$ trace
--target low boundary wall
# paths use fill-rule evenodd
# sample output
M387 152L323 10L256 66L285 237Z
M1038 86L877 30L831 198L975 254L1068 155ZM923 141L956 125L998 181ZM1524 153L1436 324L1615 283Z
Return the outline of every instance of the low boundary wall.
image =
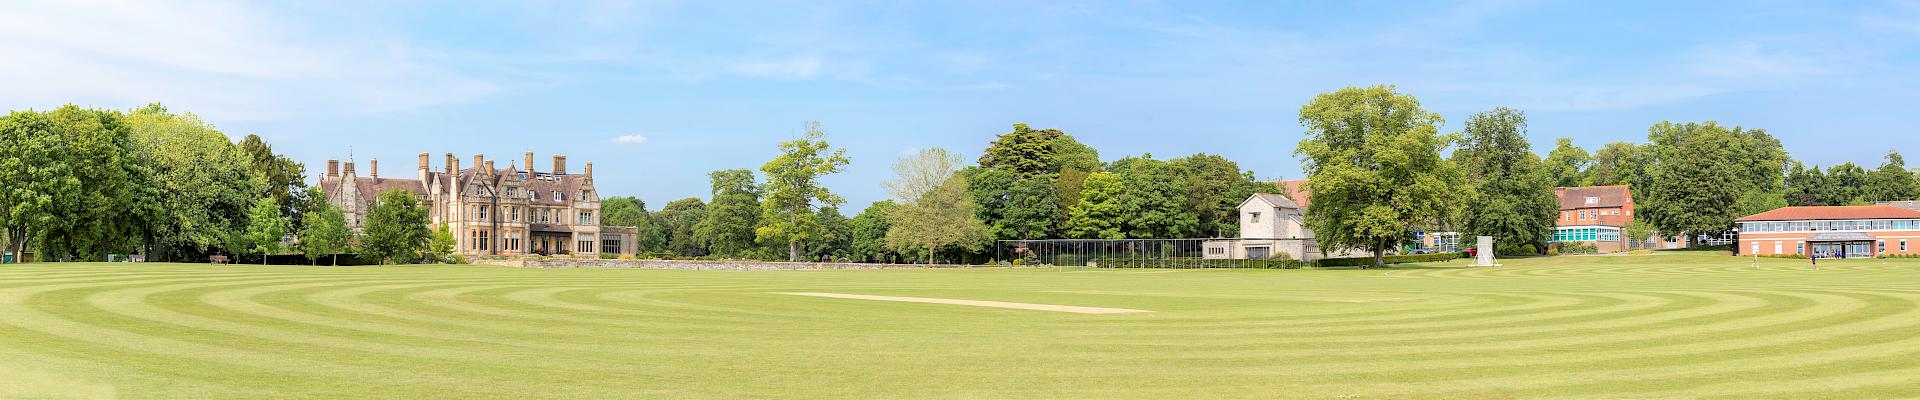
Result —
M981 265L933 264L900 264L813 262L785 262L742 260L628 260L606 259L557 259L546 260L498 259L472 260L473 264L529 268L624 268L690 270L849 270L959 268L1007 268L1003 266Z

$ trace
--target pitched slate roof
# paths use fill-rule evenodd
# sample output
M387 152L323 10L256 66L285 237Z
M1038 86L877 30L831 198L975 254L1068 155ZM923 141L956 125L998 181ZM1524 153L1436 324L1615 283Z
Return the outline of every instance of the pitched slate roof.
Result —
M1631 199L1631 193L1627 186L1589 186L1585 187L1564 187L1554 188L1558 197L1560 210L1571 210L1587 208L1615 208L1624 207ZM1594 197L1597 201L1590 204L1585 201L1590 197Z
M1253 198L1257 198L1275 206L1285 208L1299 208L1298 204L1284 196L1279 194L1257 193L1252 196Z
M1920 211L1887 205L1869 205L1865 206L1807 206L1785 207L1741 218L1736 221L1787 221L1810 220L1854 220L1877 219L1920 219Z

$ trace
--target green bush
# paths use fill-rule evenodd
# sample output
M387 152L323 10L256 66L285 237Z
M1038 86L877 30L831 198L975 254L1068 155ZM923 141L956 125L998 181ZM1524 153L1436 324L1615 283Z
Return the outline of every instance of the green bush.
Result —
M1550 255L1556 250L1560 254L1594 254L1598 252L1597 248L1594 244L1585 242L1553 242L1549 250Z
M1382 261L1387 264L1448 261L1465 257L1465 253L1455 252L1444 252L1440 253L1386 256ZM1334 258L1319 260L1316 265L1323 267L1359 266L1365 265L1370 267L1373 261L1373 257L1355 257L1351 258Z

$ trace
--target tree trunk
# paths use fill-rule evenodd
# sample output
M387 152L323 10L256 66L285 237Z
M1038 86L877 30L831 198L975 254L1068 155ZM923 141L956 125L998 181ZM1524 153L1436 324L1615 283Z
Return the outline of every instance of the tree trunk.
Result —
M1372 266L1377 268L1380 267L1384 267L1384 255L1385 241L1381 240L1375 243L1373 251L1373 261ZM1361 269L1367 269L1364 265Z
M331 261L330 262L331 266L337 266L337 254L331 254L330 257L331 257Z
M928 257L928 265L930 266L934 263L935 249L933 246L929 246Z
M789 250L789 262L798 262L799 241L790 241L788 246Z

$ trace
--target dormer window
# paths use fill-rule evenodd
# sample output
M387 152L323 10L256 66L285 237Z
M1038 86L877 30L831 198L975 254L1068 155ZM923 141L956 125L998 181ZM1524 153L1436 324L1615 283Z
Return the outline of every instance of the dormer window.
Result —
M1590 196L1585 198L1585 204L1591 205L1599 203L1599 197Z
M552 191L553 197L554 200L559 201L565 201L566 199L563 194L557 191Z

